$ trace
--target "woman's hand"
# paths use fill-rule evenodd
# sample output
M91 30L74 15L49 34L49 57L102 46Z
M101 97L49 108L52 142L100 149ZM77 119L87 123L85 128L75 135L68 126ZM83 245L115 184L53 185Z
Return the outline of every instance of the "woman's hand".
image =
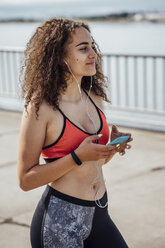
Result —
M112 141L117 138L121 136L130 136L129 140L125 142L119 146L118 147L117 151L118 151L120 155L124 155L125 153L125 149L131 149L131 146L128 144L126 144L130 142L134 139L131 137L131 133L127 133L119 132L116 126L114 125L112 126L111 137L111 141Z
M100 137L97 135L92 135L92 136L85 138L83 141L75 151L76 154L82 162L89 161L93 161L101 159L106 159L110 157L113 157L116 152L117 152L117 148L116 145L110 146L109 146L98 144L93 143L92 141L98 140Z
M115 145L117 146L116 150L118 151L121 156L125 154L125 149L131 149L131 146L128 144L127 143L132 141L134 139L131 137L131 133L125 133L119 132L116 126L114 124L112 127L111 136L110 140L112 141L121 136L130 136L130 139L122 144L120 145ZM108 163L112 158L113 156L112 154L106 159L105 160L104 164Z

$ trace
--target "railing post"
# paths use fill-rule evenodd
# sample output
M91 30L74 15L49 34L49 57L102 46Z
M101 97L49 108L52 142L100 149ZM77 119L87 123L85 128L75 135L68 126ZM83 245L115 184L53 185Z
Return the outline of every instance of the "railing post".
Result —
M153 62L153 107L155 111L157 108L157 103L156 99L157 93L156 78L156 58L155 57L151 58L154 60L152 60Z
M163 76L162 74L163 78L163 92L162 90L163 98L163 109L165 112L165 58L163 58Z
M128 74L128 56L125 56L125 89L126 87L125 94L125 105L128 106L129 106L129 92L128 94L129 90L128 91L129 87Z
M111 56L109 55L107 55L107 74L109 80L111 77ZM108 91L108 96L111 101L112 99L112 87L111 90ZM108 88L109 90L109 86L108 84Z
M146 56L144 56L143 59L143 90L144 88L143 94L144 108L145 110L147 107L147 100L148 100L147 96L146 92L147 94L147 78L146 74L147 76L146 69Z
M121 101L120 100L121 95L120 92L120 71L119 67L120 69L119 64L119 56L116 56L116 91L117 99L117 103L119 106Z
M138 82L137 84L138 80L137 65L137 57L135 56L133 57L134 61L134 101L135 107L138 107L137 95L138 93Z

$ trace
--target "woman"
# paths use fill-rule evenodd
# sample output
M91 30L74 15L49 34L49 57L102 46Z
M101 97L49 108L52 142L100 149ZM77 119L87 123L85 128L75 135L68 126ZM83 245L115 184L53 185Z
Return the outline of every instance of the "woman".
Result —
M42 186L47 185L33 216L31 227L31 241L32 247L56 248L107 247L127 247L126 243L108 215L107 204L107 195L101 166L110 161L117 152L124 156L125 148L130 148L129 144L106 146L109 139L109 128L102 110L102 100L108 101L104 88L105 80L101 68L101 55L86 23L65 19L58 19L54 18L45 22L42 26L38 28L28 44L25 53L24 81L22 89L25 100L25 110L23 114L20 134L18 162L18 175L20 187L26 191ZM111 140L123 135L132 135L120 133L114 125L111 132ZM46 164L39 163L40 153L45 160ZM131 137L128 142L132 141Z

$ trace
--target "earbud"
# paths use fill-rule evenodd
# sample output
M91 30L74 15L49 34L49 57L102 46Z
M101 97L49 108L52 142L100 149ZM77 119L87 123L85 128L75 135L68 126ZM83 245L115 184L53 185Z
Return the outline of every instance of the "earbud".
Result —
M90 89L92 88L92 75L91 78Z

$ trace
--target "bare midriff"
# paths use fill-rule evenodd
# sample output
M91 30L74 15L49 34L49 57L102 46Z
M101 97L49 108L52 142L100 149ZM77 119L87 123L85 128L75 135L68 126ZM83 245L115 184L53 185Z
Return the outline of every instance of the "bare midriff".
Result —
M65 194L78 198L86 200L95 200L95 194L96 196L96 199L100 199L104 194L106 189L105 190L105 185L103 177L102 166L104 163L104 159L100 159L102 160L96 161L85 162L80 166L78 166L73 169L68 173L63 176L57 180L49 184L50 186L59 191ZM98 175L96 164L98 164L99 172L100 170L100 175L95 182L95 179ZM97 191L98 191L97 196L96 193ZM94 182L93 184L91 183Z

